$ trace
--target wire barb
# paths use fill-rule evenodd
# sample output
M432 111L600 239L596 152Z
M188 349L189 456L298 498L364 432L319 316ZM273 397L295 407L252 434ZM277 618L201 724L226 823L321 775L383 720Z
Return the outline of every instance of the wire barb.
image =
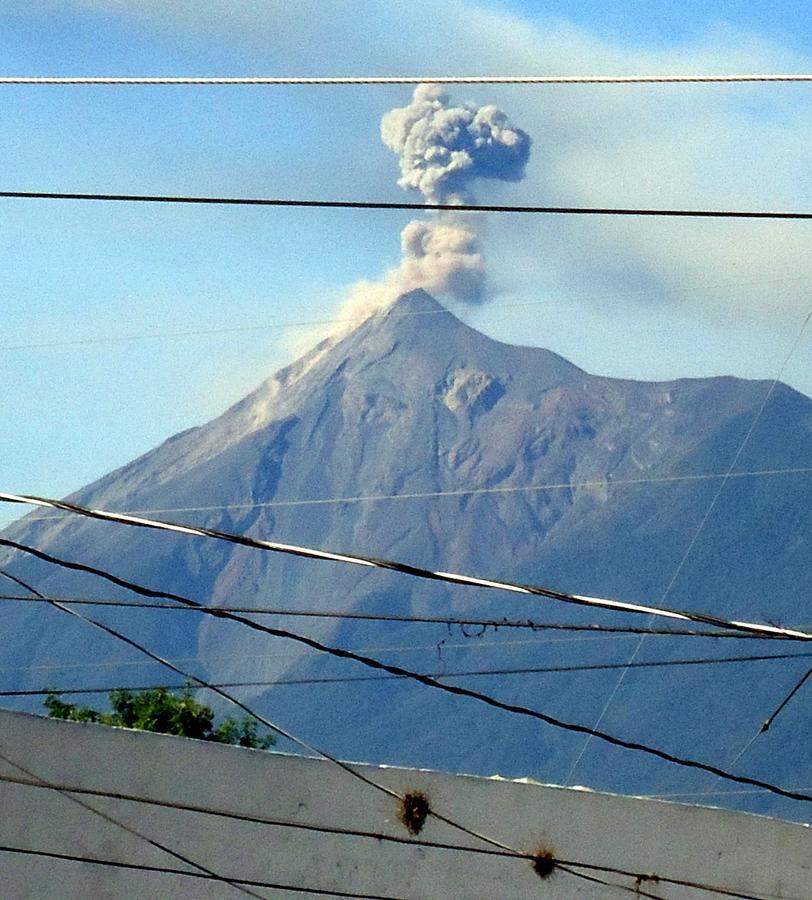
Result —
M488 629L527 629L535 632L545 630L601 633L623 635L645 634L650 636L711 638L782 641L789 639L781 635L771 636L734 631L618 626L593 623L586 624L551 622L532 619L483 619L468 617L423 616L312 609L307 610L278 607L217 605L216 609L224 612L245 613L296 618L317 618L413 624L444 625L450 627L459 627L465 637L479 637ZM77 605L163 610L173 612L185 612L196 611L193 607L175 606L164 603L101 598L90 599L73 596L60 596L52 598ZM0 594L0 601L34 603L43 601L38 597ZM468 626L480 629L474 636L464 630Z
M410 679L429 687L454 695L467 697L506 712L535 719L556 728L597 738L613 746L650 755L669 763L706 772L727 780L760 788L789 799L812 802L812 794L795 791L758 779L732 773L717 766L674 754L639 742L624 739L588 726L559 719L541 711L499 700L489 695L460 686L445 684L432 677L352 651L327 645L309 637L288 630L267 626L240 615L209 610L211 615L237 622L259 632L292 641L333 657L353 661L375 670ZM88 618L55 600L50 600L56 607L115 636L181 675L213 691L236 705L268 727L332 761L346 771L393 796L399 796L358 773L353 767L289 734L231 695L193 675L189 675L167 660L153 653L132 639L99 622ZM12 546L39 559L70 569L88 572L145 596L160 596L203 610L208 608L183 595L152 589L91 566L61 559L45 552L7 539L0 539L0 545ZM433 816L444 822L489 842L493 841L431 811Z
M812 640L811 633L766 624L726 620L712 615L571 593L546 587L431 570L397 561L263 540L216 529L201 527L90 508L63 500L0 492L0 502L58 509L93 519L135 527L219 540L246 547L321 561L328 561L394 571L417 578L460 585L493 589L532 596L538 596L580 606L661 617L674 620L704 624L728 630L783 637L806 641ZM7 539L0 539L0 545L26 550L32 550ZM178 599L161 592L148 595Z

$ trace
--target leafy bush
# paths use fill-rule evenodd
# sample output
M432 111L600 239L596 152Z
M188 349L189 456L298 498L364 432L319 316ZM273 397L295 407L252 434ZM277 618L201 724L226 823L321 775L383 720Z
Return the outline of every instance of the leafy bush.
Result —
M213 710L194 699L192 682L188 682L177 693L165 687L136 692L126 688L112 690L109 694L110 712L103 712L89 706L80 706L62 701L61 694L55 691L49 692L44 701L50 717L83 722L92 722L153 732L176 735L252 748L267 749L276 742L271 732L260 735L255 721L246 716L241 719L226 717L215 727Z

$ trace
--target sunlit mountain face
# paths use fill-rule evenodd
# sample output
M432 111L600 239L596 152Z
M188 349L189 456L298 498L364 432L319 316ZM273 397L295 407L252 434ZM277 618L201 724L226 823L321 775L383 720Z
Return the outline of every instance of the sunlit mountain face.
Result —
M342 339L326 341L210 423L179 435L74 495L75 502L106 509L151 511L155 517L333 550L368 554L451 571L532 582L576 592L713 613L724 617L795 624L812 623L812 476L796 470L812 467L812 400L783 385L725 377L646 383L590 375L548 350L499 344L464 324L423 291L413 291ZM714 780L709 776L559 730L399 679L370 679L371 670L194 613L82 607L203 677L226 682L262 682L232 690L286 728L343 758L537 779L632 793L656 794L809 820L806 805ZM646 668L645 662L805 652L804 644L537 629L487 628L275 616L264 620L346 647L577 722L706 762L727 767L812 661L806 658ZM512 594L420 581L390 572L287 557L188 536L162 534L39 512L4 532L15 539L213 605L622 625L667 624ZM0 680L4 689L177 683L177 678L101 633L39 604L3 604ZM735 765L735 771L796 788L812 786L809 697L801 693ZM91 577L4 553L4 566L46 594L126 598L126 592ZM504 673L504 669L574 667L576 671ZM627 670L582 667L627 663Z

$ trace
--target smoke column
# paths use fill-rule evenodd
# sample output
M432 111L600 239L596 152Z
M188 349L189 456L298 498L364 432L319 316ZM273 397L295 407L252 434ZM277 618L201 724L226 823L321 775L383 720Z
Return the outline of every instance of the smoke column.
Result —
M398 183L403 189L414 188L419 190L430 203L473 202L474 198L470 190L470 182L477 178L490 178L516 182L523 178L531 142L528 135L511 124L504 113L493 105L478 107L473 105L449 106L449 95L439 85L421 84L415 89L411 103L405 107L392 110L383 117L381 124L381 136L384 143L399 156L401 173Z
M497 106L451 105L448 93L438 84L418 84L408 105L388 111L381 120L381 139L398 156L401 176L397 183L406 190L419 190L428 203L458 204L475 202L472 185L477 179L522 180L532 141L526 133L513 125ZM426 220L412 220L401 232L402 262L377 281L360 281L350 288L340 317L360 320L379 311L405 292L418 288L455 302L476 305L486 300L486 268L480 245L481 217L439 210Z

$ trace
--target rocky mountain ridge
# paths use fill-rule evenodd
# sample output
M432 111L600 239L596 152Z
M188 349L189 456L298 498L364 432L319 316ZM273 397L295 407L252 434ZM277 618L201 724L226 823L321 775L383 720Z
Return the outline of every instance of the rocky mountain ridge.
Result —
M324 342L207 425L185 432L74 495L76 502L114 510L157 510L154 515L295 543L404 560L418 565L546 584L562 589L790 624L810 621L812 479L802 474L746 475L812 466L812 400L782 385L724 377L645 383L592 376L548 350L503 345L466 326L423 291L415 291L340 340ZM212 679L278 682L244 689L244 695L285 725L347 758L534 777L639 793L718 790L708 779L591 742L574 771L583 740L398 681L304 684L277 683L370 674L191 612L94 611ZM15 539L213 604L324 610L523 617L558 622L624 622L618 618L480 590L434 585L329 563L308 562L186 537L159 535L69 518L43 519L40 513L6 530ZM462 682L581 723L594 724L612 694L602 728L708 761L727 763L810 660L628 670L616 691L619 670L469 677ZM286 618L285 626L427 672L626 663L639 637L499 630L475 637L437 627ZM45 609L7 608L6 640L0 659L12 687L89 682L101 671L116 684L166 680L131 653ZM788 784L812 777L812 754L802 739L803 701L740 764L741 769ZM650 637L637 649L637 661L787 650L788 645ZM110 585L16 558L7 567L46 593L107 596ZM794 817L797 807L761 795L737 795L726 802ZM754 420L758 419L729 479L723 479ZM695 541L697 530L722 480L724 488Z

